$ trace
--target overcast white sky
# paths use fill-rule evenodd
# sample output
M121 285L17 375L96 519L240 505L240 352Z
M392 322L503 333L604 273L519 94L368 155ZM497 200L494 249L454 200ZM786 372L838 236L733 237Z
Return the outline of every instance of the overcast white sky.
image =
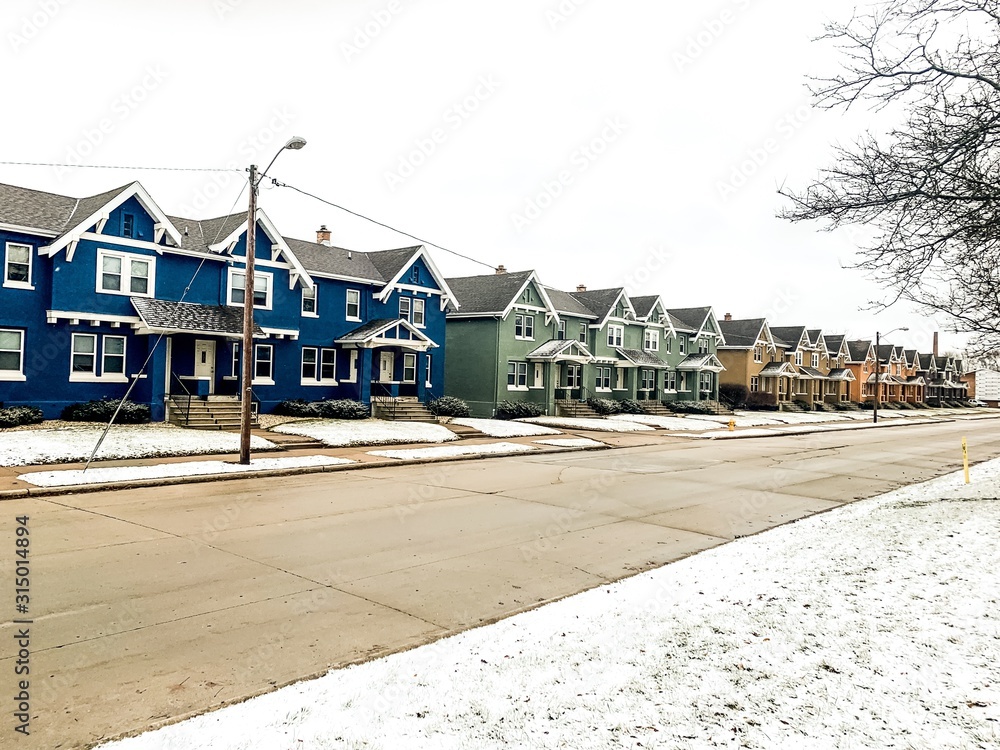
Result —
M855 254L850 236L778 220L778 184L801 185L829 160L831 143L850 140L869 121L863 111L847 116L810 110L804 76L834 69L833 49L811 41L827 18L846 18L858 1L714 0L692 3L651 0L512 0L484 4L457 0L183 0L8 0L4 3L2 55L8 111L0 160L243 169L253 162L263 167L293 133L309 140L305 150L281 154L270 175L444 246L511 270L536 268L546 283L563 288L626 285L632 293L661 294L672 307L706 305L741 318L765 315L776 325L804 325L859 337L909 325L890 340L929 350L933 322L909 308L894 308L877 316L861 309L885 293L846 266ZM245 178L239 174L0 166L0 181L81 197L138 179L167 213L204 218L228 212ZM415 243L284 188L263 189L260 203L285 235L309 239L323 222L341 246L370 251ZM489 271L436 250L437 262L449 277ZM942 332L942 348L961 345L961 338Z

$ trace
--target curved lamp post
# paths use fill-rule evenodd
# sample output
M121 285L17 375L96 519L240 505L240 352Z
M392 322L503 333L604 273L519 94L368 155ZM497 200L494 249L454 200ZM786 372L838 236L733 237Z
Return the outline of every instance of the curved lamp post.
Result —
M252 409L254 303L254 268L257 197L259 185L277 158L285 149L298 150L307 145L304 138L293 136L275 155L262 173L258 174L256 164L249 166L250 175L249 180L250 188L247 229L242 348L242 375L240 453L239 464L250 465L250 449Z
M879 351L880 345L880 333L876 331L876 361L875 384L875 398L873 410L873 423L878 424L878 411L880 400L880 385L881 363ZM909 331L908 327L898 327L886 333L887 336L898 331Z

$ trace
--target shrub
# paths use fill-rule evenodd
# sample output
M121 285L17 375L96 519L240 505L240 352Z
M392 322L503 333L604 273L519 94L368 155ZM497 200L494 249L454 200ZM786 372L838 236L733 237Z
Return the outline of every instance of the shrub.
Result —
M719 385L719 400L732 409L743 408L746 404L750 391L745 385L739 384L724 383Z
M926 403L922 402L914 402L910 405L916 409L925 409L930 408Z
M859 403L859 408L865 410L874 410L874 402L870 400L866 400L868 401L863 401Z
M853 411L858 410L859 406L856 402L846 401L839 402L835 402L833 405L836 410L841 411Z
M148 405L117 399L111 398L80 403L72 404L64 408L60 418L67 421L90 422L109 422L121 402L121 408L116 418L116 424L142 424L150 421L150 409Z
M0 428L8 428L31 424L37 424L43 421L43 415L41 410L37 407L23 406L13 406L15 407L0 408Z
M370 415L369 406L361 402L347 399L327 400L314 402L309 405L316 410L316 415L322 418L333 419L354 420L367 419Z
M697 401L682 400L669 403L668 406L673 412L685 414L714 414L713 408L705 402Z
M293 400L286 400L279 403L275 408L273 413L281 416L304 417L310 416L313 417L317 416L316 412L311 404L301 399L295 399Z
M765 392L752 392L747 395L745 406L746 409L756 411L778 411L778 405L774 394Z
M812 411L813 408L812 405L809 401L802 399L796 399L792 402L803 411Z
M452 396L444 396L429 401L427 405L428 409L436 416L457 417L466 417L470 416L470 410L467 403L462 399Z
M608 416L620 413L621 409L618 401L612 399L596 398L587 398L587 405L598 414L604 416Z
M648 413L644 404L639 401L631 399L623 399L618 402L618 407L619 413L626 414L646 414Z
M496 418L507 420L540 416L544 413L544 409L542 405L534 402L506 401L501 401L496 408Z

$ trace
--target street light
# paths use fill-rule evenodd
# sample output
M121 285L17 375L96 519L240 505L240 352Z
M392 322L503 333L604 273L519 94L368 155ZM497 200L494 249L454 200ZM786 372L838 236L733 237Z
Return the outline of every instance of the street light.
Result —
M250 174L249 181L250 188L248 212L244 293L242 378L243 384L241 404L240 456L239 464L250 465L250 441L251 437L252 403L254 304L254 266L257 196L259 184L284 149L299 150L307 144L304 138L293 136L275 155L262 173L258 176L256 164L252 164L249 169Z
M873 423L877 425L878 419L878 411L880 399L880 376L881 364L879 351L880 345L880 333L876 331L876 361L875 384L875 398L873 410ZM898 327L886 333L887 336L898 331L909 331L908 327Z

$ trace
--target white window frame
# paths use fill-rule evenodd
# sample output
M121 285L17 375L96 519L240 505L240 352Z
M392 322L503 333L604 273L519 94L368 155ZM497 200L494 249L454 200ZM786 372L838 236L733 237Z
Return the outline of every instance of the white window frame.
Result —
M227 298L227 305L237 307L244 307L244 302L236 302L233 296L235 291L245 292L245 269L233 268L229 272ZM273 295L274 289L273 274L255 270L254 277L254 295L256 297L258 280L266 282L264 305L253 304L253 309L271 310L273 305ZM239 284L235 283L236 278L240 279Z
M318 383L318 365L319 351L317 347L302 347L300 358L300 381L302 385L313 385ZM307 363L306 359L307 353L311 353L312 357L312 361ZM312 369L312 374L308 376L306 369L308 364Z
M677 388L678 392L690 392L690 388L688 386L688 371L679 371L679 380Z
M763 363L763 358L764 346L761 344L756 344L754 348L754 354L753 361L756 363Z
M423 299L413 298L412 302L411 323L417 328L426 328L426 301Z
M615 370L615 381L614 390L627 390L627 372L626 368L616 367Z
M750 383L749 392L759 392L760 378L759 376L751 376Z
M433 374L432 361L432 354L426 354L425 359L425 386L429 388L433 386L432 379Z
M331 384L336 385L338 382L336 377L337 367L337 349L329 347L320 347L319 352L317 368L317 375L318 379L321 384ZM332 370L332 377L326 377L323 371L328 365ZM330 355L332 361L326 363L327 355Z
M34 249L32 245L18 242L7 242L5 252L3 287L30 290L35 289L32 283L33 275L33 263ZM26 249L28 253L27 267L28 265L27 281L20 281L9 279L11 262L10 256L11 248ZM17 265L24 265L18 261Z
M347 321L361 322L361 292L357 289L347 289L345 301L345 317ZM357 315L351 315L350 313L352 305L357 309ZM352 296L354 300L352 303Z
M275 365L274 356L274 347L270 344L254 344L254 356L252 376L252 385L275 385L273 378ZM267 377L257 376L258 366L265 361L269 364L270 373ZM260 356L266 349L270 356L265 360Z
M685 335L681 334L678 337L678 355L686 355L686 350L687 340Z
M643 347L644 351L659 351L659 337L655 329L644 329L644 338Z
M708 339L707 337L699 337L697 340L698 354L704 354L709 353L710 349Z
M527 362L523 361L509 360L507 371L507 391L528 391L527 381L528 371Z
M587 343L588 335L588 324L582 321L579 325L579 329L578 340L582 343Z
M713 389L714 385L711 371L703 371L699 373L699 391L703 393L711 393Z
M240 343L235 342L232 344L231 359L231 374L228 376L224 376L224 379L235 380L239 378L241 373L240 347Z
M595 368L595 392L611 392L611 366L599 366Z
M520 340L534 340L534 315L523 313L515 313L515 339ZM520 328L521 334L517 333Z
M19 368L16 370L0 370L0 381L26 381L26 376L24 375L25 345L26 331L22 329L0 328L0 333L13 333L18 335L19 339L19 347L17 350L19 358ZM12 353L15 349L3 349L3 353Z
M664 391L676 393L677 389L677 372L673 370L664 371Z
M300 310L303 317L319 318L318 297L318 286L314 284L312 288L303 285L301 291L301 306ZM306 311L306 304L309 300L312 302L313 311Z
M531 389L539 389L544 388L544 368L543 363L539 362L533 363L532 382Z
M609 324L607 331L607 345L610 347L622 347L624 339L624 326L619 325Z
M817 353L812 353L811 358L811 368L818 368L820 363L820 355Z
M645 391L651 391L656 389L656 379L655 370L646 368L640 369L640 390Z
M417 357L416 353L403 353L402 372L402 378L401 383L406 384L415 384L417 381ZM407 377L407 370L413 371L411 377Z
M557 325L557 334L556 336L557 340L565 340L566 336L566 320L560 319Z
M672 339L670 336L668 331L664 331L664 351L667 355L672 353Z
M803 354L801 350L796 350L794 354L794 361L795 365L799 366L803 366Z
M98 338L97 334L87 333L72 333L71 338L70 361L70 371L69 380L72 382L85 382L97 380L98 345ZM90 370L77 370L75 361L77 356L87 356L91 357L92 362ZM82 352L78 354L76 347L77 340L91 339L93 348L91 352Z
M102 336L101 345L101 375L103 380L116 380L127 382L127 336L109 334ZM122 369L120 373L115 372L109 375L107 367L108 356L122 359ZM108 340L120 339L122 343L122 354L108 354L107 350Z
M96 275L96 292L100 294L108 294L121 296L153 298L155 294L156 258L152 256L142 255L100 248L97 252ZM116 257L121 263L120 277L121 281L121 290L106 289L103 286L103 267L105 258ZM132 275L131 262L139 262L146 263L148 271L146 278L147 282L147 289L145 293L131 291Z
M398 317L409 322L411 320L412 304L410 297L402 296L399 298L398 309ZM403 311L405 306L405 312Z

